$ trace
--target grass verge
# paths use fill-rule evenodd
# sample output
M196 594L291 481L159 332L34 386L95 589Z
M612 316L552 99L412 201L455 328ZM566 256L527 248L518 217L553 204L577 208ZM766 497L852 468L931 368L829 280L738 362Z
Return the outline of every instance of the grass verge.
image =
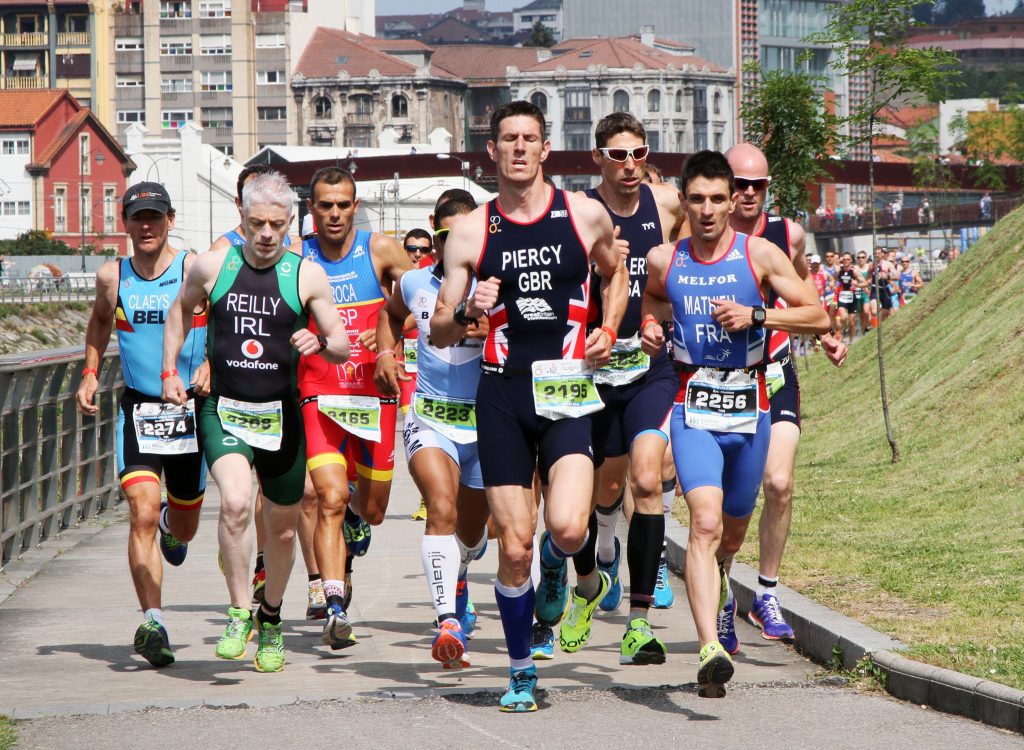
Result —
M9 750L15 747L17 736L12 722L8 717L0 716L0 750Z

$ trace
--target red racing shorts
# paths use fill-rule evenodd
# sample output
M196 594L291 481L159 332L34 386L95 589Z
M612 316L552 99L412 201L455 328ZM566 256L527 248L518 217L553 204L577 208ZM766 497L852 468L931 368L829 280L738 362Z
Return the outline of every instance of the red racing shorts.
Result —
M307 469L312 470L328 464L336 463L345 466L348 479L353 482L359 476L375 481L392 481L398 405L395 399L381 399L380 431L382 439L379 443L354 436L318 409L317 398L313 396L300 400L306 438L307 456Z

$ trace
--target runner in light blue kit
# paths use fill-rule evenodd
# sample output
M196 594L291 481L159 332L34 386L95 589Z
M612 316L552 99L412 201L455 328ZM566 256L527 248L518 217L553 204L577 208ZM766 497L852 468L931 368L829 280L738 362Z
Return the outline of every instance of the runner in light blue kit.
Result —
M684 201L692 236L677 243L661 245L650 252L641 326L644 350L654 356L665 344L662 322L670 318L673 323L672 354L681 385L672 417L671 438L678 476L690 512L689 539L685 567L686 589L701 648L697 681L702 697L722 697L734 671L731 658L718 641L716 616L727 590L720 563L741 547L760 486L770 437L769 404L765 385L766 329L819 335L828 329L828 318L810 287L799 278L791 263L770 241L734 232L727 223L736 203L735 178L723 154L703 150L688 159L682 178ZM789 307L766 309L765 302L774 291Z

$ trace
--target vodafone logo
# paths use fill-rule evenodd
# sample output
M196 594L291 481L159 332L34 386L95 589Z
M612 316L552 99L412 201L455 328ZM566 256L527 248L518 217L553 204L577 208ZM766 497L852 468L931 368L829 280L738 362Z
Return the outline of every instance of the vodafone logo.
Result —
M244 356L248 359L252 360L260 358L264 352L264 347L257 339L248 339L242 343L241 349Z

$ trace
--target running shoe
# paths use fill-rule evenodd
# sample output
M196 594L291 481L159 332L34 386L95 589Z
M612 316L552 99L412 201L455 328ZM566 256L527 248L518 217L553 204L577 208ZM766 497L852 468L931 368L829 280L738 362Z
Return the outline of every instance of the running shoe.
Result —
M349 554L356 556L362 556L366 554L370 545L372 532L371 527L365 520L357 516L358 522L354 524L350 523L346 518L342 524L343 536L346 543Z
M432 644L431 654L433 659L441 663L445 670L453 670L470 666L468 659L464 658L466 650L466 639L458 620L453 618L448 618L442 622Z
M532 627L531 644L531 655L533 660L550 660L555 658L554 649L554 644L555 640L552 628L539 622L535 622Z
M322 641L333 650L339 650L355 645L357 640L353 632L352 627L345 610L335 604L327 607L325 614L325 623L322 635Z
M659 567L656 584L654 591L654 598L653 607L657 609L664 609L671 608L674 603L674 594L671 589L669 583L669 576L666 559L662 557Z
M253 618L249 611L241 608L229 607L228 612L229 620L227 626L216 647L216 657L224 659L241 659L245 657L246 651L246 643L253 637Z
M182 543L172 534L161 530L159 534L159 543L161 552L165 560L172 566L180 566L184 561L187 555L188 547L186 543ZM168 506L168 502L165 500L161 503L160 516L166 522L166 515Z
M630 622L621 644L619 662L623 665L638 665L661 664L665 663L667 650L663 642L655 637L648 619L642 618L634 618Z
M174 662L174 656L170 649L168 635L165 628L150 617L139 626L135 633L134 640L134 650L156 668L168 666Z
M258 646L254 658L255 669L260 672L279 672L283 670L285 663L285 655L281 621L275 624L258 622L257 616Z
M417 510L411 514L410 519L416 521L425 521L427 518L427 508L425 499L421 498Z
M699 656L699 667L697 677L699 697L718 698L726 696L725 685L732 677L734 673L734 666L731 658L717 641L706 644L701 650Z
M467 608L464 614L458 618L464 634L467 639L474 636L478 619L478 614L472 601L467 601Z
M608 592L600 601L599 606L602 611L615 611L622 600L623 591L619 575L619 568L621 556L620 540L616 537L614 541L614 547L615 553L613 562L607 566L598 559L597 564L598 569L608 575L611 582Z
M308 601L306 613L306 620L317 620L326 618L326 609L327 605L322 582L320 579L309 583L308 590Z
M470 599L468 589L468 581L465 574L457 580L456 597L456 606L455 613L462 629L463 634L467 638L471 638L476 627L477 617L475 607Z
M534 695L537 685L536 667L530 667L525 670L514 672L511 676L508 690L502 697L500 703L500 711L505 712L517 713L522 712L532 712L537 710L537 705Z
M265 595L266 575L265 569L262 569L255 574L252 580L252 609L255 610L264 602Z
M542 562L540 566L540 581L536 593L536 600L535 609L536 619L552 627L560 622L568 604L568 590L567 561L563 558L556 568L548 568ZM542 535L539 549L534 554L540 554L550 533L546 531Z
M736 655L740 650L740 645L735 628L735 617L736 605L734 599L730 599L726 604L719 612L717 618L717 632L719 642L729 655Z
M595 610L610 588L610 580L607 574L602 571L598 571L599 581L599 591L592 600L587 600L577 594L575 589L560 628L559 637L559 643L562 651L570 653L580 650L589 640L593 616Z
M762 630L762 637L768 640L794 640L794 632L783 617L778 600L774 594L766 593L759 597L755 596L751 609L747 616L749 622Z

